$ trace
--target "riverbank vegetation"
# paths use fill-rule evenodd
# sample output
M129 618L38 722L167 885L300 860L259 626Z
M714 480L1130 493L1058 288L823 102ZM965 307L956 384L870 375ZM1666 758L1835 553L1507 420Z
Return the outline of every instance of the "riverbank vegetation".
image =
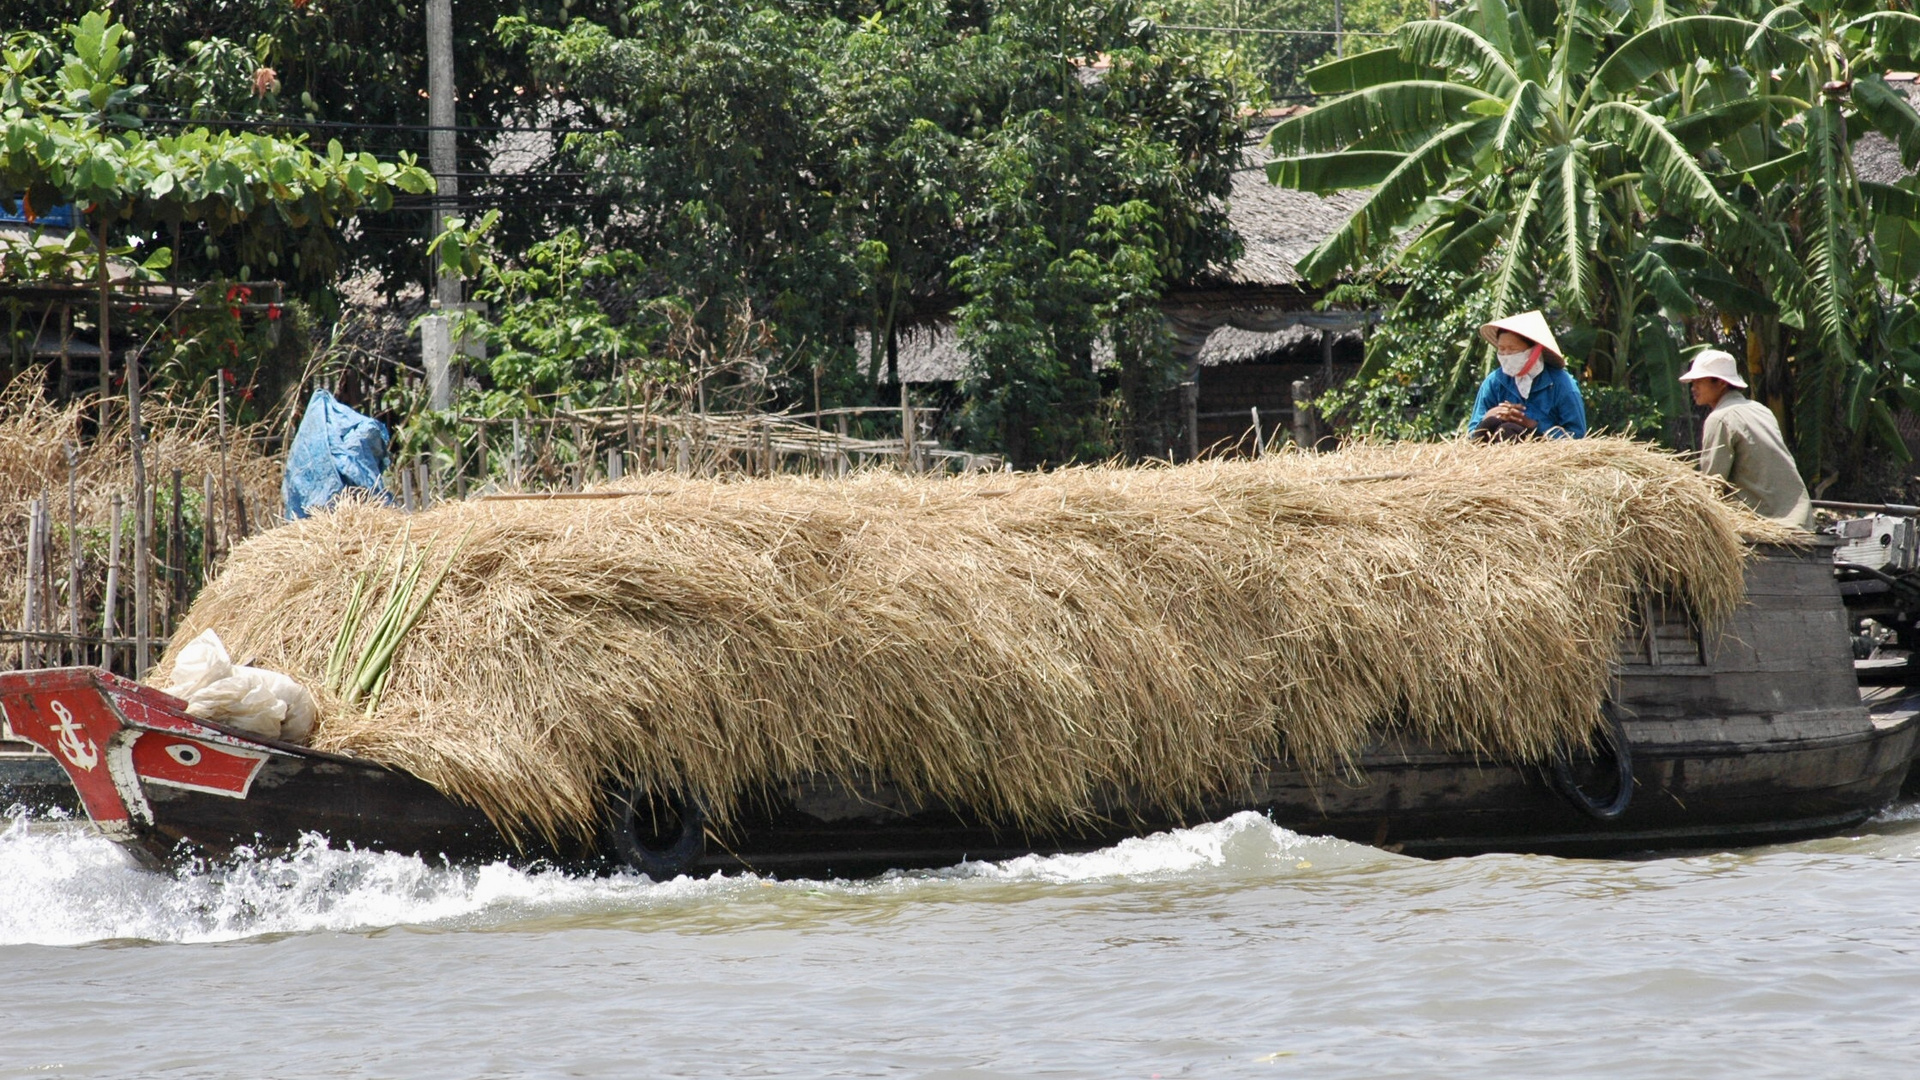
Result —
M1758 5L1733 0L1700 10L1477 0L1444 21L1410 22L1379 48L1316 68L1307 79L1332 100L1273 129L1275 182L1307 190L1372 189L1355 216L1300 264L1313 281L1349 280L1348 299L1398 294L1384 331L1373 340L1359 381L1325 404L1382 433L1430 434L1456 425L1488 360L1472 326L1490 315L1544 305L1567 330L1561 339L1614 428L1638 425L1684 446L1691 435L1691 406L1676 380L1687 344L1722 343L1745 357L1756 395L1780 412L1805 472L1829 481L1874 453L1906 458L1893 413L1920 402L1920 314L1913 299L1920 203L1911 176L1864 177L1855 159L1865 137L1887 139L1909 169L1920 152L1920 115L1882 75L1920 52L1920 18L1867 3Z
M790 2L718 8L683 1L463 4L456 31L463 212L451 245L478 308L462 315L461 339L476 346L451 410L428 409L405 319L420 312L437 262L424 254L431 198L408 152L424 151L425 34L417 5L357 2L218 6L171 0L122 27L69 0L10 12L8 108L19 133L44 120L88 134L63 161L22 157L67 141L14 137L0 179L18 205L77 199L136 274L200 287L166 324L130 322L160 378L195 387L234 369L272 398L313 371L425 450L479 421L540 420L655 401L801 411L895 407L902 329L953 326L965 378L935 402L939 437L1028 466L1165 452L1164 413L1179 381L1157 307L1165 292L1230 264L1237 248L1222 207L1254 107L1321 95L1272 131L1276 181L1313 192L1372 189L1356 217L1300 264L1337 304L1387 307L1360 378L1321 403L1345 429L1424 438L1453 431L1487 359L1470 327L1494 309L1548 307L1605 426L1687 446L1691 408L1673 380L1688 347L1711 340L1739 351L1817 483L1905 453L1895 417L1920 402L1920 322L1909 294L1920 260L1920 192L1905 172L1862 173L1862 140L1878 139L1904 167L1915 163L1920 117L1885 72L1914 64L1919 19L1867 3L1663 6L1480 0L1454 5L1367 0L1341 7L1337 41L1331 0L1091 4L1074 0ZM85 230L29 256L86 273L99 238ZM284 281L285 298L263 302L244 278ZM1187 27L1311 30L1261 36ZM14 312L13 341L40 333ZM359 298L336 318L348 274ZM856 437L877 422L850 411Z

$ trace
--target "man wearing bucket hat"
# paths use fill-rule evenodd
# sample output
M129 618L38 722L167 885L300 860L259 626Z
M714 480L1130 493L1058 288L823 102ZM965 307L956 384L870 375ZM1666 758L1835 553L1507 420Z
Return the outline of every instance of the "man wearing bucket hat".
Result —
M1809 495L1772 410L1741 393L1749 384L1739 375L1734 356L1724 351L1710 348L1697 352L1689 370L1678 378L1688 384L1695 404L1712 408L1703 425L1699 468L1704 472L1727 480L1738 498L1761 515L1811 530L1812 510Z
M1588 432L1584 404L1578 385L1567 371L1561 350L1541 311L1529 311L1484 324L1479 332L1495 349L1500 364L1481 383L1468 427L1474 439L1504 440L1538 435L1581 438Z

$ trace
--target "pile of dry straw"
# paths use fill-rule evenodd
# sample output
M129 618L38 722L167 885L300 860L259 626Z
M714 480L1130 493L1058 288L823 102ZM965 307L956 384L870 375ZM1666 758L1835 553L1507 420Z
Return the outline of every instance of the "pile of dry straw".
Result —
M1744 542L1788 535L1724 500L1683 462L1620 440L1598 439L1502 445L1394 445L1240 462L922 480L878 472L839 482L792 478L722 482L645 478L624 499L456 503L414 516L354 505L243 544L176 634L175 647L214 627L238 654L318 686L356 571L391 558L404 530L444 558L466 537L451 576L400 656L377 716L327 708L314 743L402 767L481 807L509 832L563 835L591 828L608 778L638 778L700 795L722 816L758 788L804 774L882 775L926 796L965 802L1005 820L1042 828L1086 815L1102 790L1126 789L1173 809L1234 788L1254 761L1280 754L1311 770L1337 770L1390 724L1453 747L1530 760L1591 734L1635 592L1646 588L1682 596L1711 621L1741 598Z
M111 497L118 494L126 500L126 529L131 532L132 465L130 445L124 429L125 406L116 400L109 414L116 427L100 438L91 419L97 415L97 399L82 397L63 402L48 401L43 392L44 372L36 367L0 387L0 625L17 626L25 588L26 529L31 501L47 494L53 519L64 527L67 521L67 446L77 446L76 479L79 525L104 534L110 522ZM170 484L171 469L182 468L187 490L199 491L205 474L222 475L218 417L210 407L153 400L146 406L146 470L149 484ZM241 489L256 528L278 511L280 466L255 449L253 429L229 430L224 474ZM89 546L82 578L91 584L103 574L104 542ZM64 554L56 578L66 578ZM93 633L99 629L96 617L88 622Z

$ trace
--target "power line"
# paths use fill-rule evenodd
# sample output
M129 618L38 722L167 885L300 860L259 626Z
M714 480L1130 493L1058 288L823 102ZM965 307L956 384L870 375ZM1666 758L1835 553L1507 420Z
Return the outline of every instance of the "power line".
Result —
M276 128L297 128L315 130L367 130L429 133L437 131L474 132L494 134L523 133L572 134L615 134L620 129L603 126L585 127L499 125L443 125L316 120L287 117L247 116L223 113L204 116L151 116L142 118L143 122L157 124Z
M1185 24L1160 24L1162 28L1177 30L1230 33L1305 36L1362 36L1385 37L1394 36L1389 32L1376 32L1345 30L1315 30L1212 26Z

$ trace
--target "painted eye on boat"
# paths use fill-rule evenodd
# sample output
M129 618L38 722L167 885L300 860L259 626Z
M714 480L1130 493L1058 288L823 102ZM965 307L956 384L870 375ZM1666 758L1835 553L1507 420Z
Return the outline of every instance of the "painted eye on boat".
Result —
M166 753L180 764L189 767L199 764L203 756L200 748L187 744L174 744L166 747Z

